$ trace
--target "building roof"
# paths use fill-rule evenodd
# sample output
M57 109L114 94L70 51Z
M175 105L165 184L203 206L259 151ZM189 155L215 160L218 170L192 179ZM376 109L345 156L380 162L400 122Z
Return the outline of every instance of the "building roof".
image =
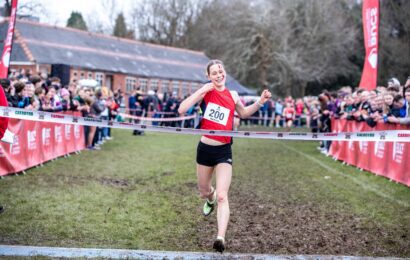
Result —
M76 29L53 26L21 20L17 20L16 25L17 32L13 46L11 61L20 62L34 62L38 64L64 64L97 71L98 70L150 78L157 78L201 82L206 82L205 66L210 59L202 52L158 45L82 31ZM227 84L230 89L236 90L241 94L249 94L254 92L246 88L228 75ZM0 39L4 39L7 32L8 20L0 22ZM2 41L0 47L4 47Z

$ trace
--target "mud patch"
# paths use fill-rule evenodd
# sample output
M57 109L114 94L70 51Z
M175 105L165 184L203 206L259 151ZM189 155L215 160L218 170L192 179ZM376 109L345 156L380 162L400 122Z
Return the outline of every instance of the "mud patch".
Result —
M120 188L126 188L130 186L130 181L126 179L120 179L105 177L100 177L102 178L98 178L98 182L103 185L108 186Z
M328 209L324 212L319 205L294 201L277 202L261 199L255 194L232 190L230 194L230 200L231 216L226 237L227 241L228 252L237 253L281 254L336 255L350 255L395 256L409 254L410 242L409 236L410 227L403 225L403 229L391 230L385 230L369 220L364 220L357 216ZM198 241L200 248L205 251L210 250L217 231L216 213L200 222L197 230L201 235L202 240Z

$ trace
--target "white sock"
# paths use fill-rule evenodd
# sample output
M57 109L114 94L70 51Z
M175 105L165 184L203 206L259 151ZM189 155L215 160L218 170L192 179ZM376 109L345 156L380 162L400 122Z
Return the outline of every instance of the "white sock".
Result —
M217 236L217 240L220 239L218 240L222 240L222 242L226 242L224 241L224 237L220 236Z
M208 198L207 201L209 204L214 204L216 201L216 192L214 188L212 192L213 194L213 199L214 200L210 201L209 200Z

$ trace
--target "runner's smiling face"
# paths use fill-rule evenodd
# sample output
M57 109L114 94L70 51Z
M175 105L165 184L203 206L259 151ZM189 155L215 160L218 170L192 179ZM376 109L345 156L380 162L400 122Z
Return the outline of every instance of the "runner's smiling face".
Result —
M209 69L209 73L208 78L213 84L215 86L219 88L224 87L225 85L226 77L226 73L222 65L220 64L213 64Z

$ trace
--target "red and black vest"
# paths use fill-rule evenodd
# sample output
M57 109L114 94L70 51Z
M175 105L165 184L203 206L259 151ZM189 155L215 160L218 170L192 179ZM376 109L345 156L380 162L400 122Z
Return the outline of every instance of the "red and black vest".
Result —
M200 129L213 130L222 130L231 131L233 128L233 122L235 107L235 103L233 98L228 88L225 87L224 91L219 91L215 89L208 92L204 97L200 106L203 114L203 117L200 124ZM205 137L224 143L231 143L231 137L219 136L213 136L205 135Z

